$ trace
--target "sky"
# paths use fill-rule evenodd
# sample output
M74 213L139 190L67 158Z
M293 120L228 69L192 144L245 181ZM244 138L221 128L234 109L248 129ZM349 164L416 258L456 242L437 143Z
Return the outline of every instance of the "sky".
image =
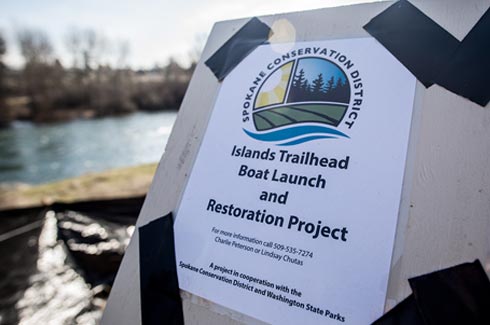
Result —
M342 71L338 67L326 60L315 58L307 58L299 60L299 64L296 70L296 75L302 68L305 74L305 77L311 85L312 81L317 78L319 74L323 75L325 85L332 76L333 76L336 83L338 78L342 78L342 82L346 82L345 76Z
M72 62L64 44L67 32L71 29L92 29L114 43L128 42L130 47L127 64L136 69L144 69L166 64L171 56L185 66L189 63L190 54L194 48L202 48L214 22L239 18L346 5L362 2L371 2L375 0L210 0L62 0L1 0L0 5L0 30L7 42L7 53L5 59L8 66L19 68L23 64L16 43L16 32L25 28L41 29L49 36L57 56L63 64L68 65Z

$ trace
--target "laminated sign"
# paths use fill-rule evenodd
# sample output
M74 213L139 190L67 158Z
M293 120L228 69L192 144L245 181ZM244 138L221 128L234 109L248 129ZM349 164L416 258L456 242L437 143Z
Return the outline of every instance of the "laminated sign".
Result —
M179 284L182 289L231 309L269 323L286 324L366 324L378 318L383 312L401 195L416 83L415 77L373 38L360 38L275 45L261 44L233 69L223 81L206 131L178 210L175 224L176 256Z

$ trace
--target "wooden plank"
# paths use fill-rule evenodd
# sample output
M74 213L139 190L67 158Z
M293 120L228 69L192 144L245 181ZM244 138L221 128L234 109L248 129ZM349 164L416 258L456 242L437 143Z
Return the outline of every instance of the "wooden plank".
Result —
M427 90L418 84L410 144L388 291L386 307L388 309L410 294L407 278L480 257L487 273L490 272L490 174L488 168L490 161L490 111L435 85ZM137 223L138 227L174 210L178 205L208 122L220 84L203 62L248 20L242 19L217 23L214 27L183 102L171 136ZM276 28L276 42L290 41L293 34L295 41L369 37L361 26L389 6L392 2L384 2L261 17L262 21ZM102 320L102 324L140 324L138 232L136 231L128 248L117 277ZM421 3L417 1L413 3L459 38L469 30L488 7L488 2L478 0L467 2L441 0ZM262 322L182 291L185 320L187 324L238 324L243 323L262 324Z

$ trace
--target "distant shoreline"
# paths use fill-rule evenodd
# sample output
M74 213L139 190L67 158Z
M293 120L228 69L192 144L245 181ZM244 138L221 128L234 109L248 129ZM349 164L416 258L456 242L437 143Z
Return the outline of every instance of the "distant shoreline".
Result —
M6 127L14 121L21 120L31 121L35 123L45 123L67 121L81 118L88 119L100 117L123 115L136 112L158 112L176 110L180 105L195 67L195 63L188 68L184 68L172 60L164 67L158 67L148 70L139 70L101 65L78 67L64 67L57 61L49 60L45 62L41 61L27 62L22 70L15 70L1 67L0 60L0 127Z
M55 108L49 111L49 114L45 114L40 117L35 118L32 113L26 98L16 98L12 97L6 99L4 104L0 109L6 110L9 117L8 121L0 122L0 127L9 127L12 123L17 121L22 122L28 122L41 125L48 124L68 122L76 120L86 120L110 117L125 116L136 113L178 112L178 106L166 108L162 108L146 110L141 109L124 111L118 111L102 115L94 108L77 108L73 109Z

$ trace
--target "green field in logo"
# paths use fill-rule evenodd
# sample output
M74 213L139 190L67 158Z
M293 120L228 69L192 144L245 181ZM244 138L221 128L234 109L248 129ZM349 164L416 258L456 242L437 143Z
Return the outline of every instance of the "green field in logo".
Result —
M257 131L267 131L282 127L308 123L324 124L336 127L342 120L347 110L350 99L350 87L346 75L337 65L326 59L314 57L306 57L286 63L271 73L262 85L255 99L253 111L253 121Z

